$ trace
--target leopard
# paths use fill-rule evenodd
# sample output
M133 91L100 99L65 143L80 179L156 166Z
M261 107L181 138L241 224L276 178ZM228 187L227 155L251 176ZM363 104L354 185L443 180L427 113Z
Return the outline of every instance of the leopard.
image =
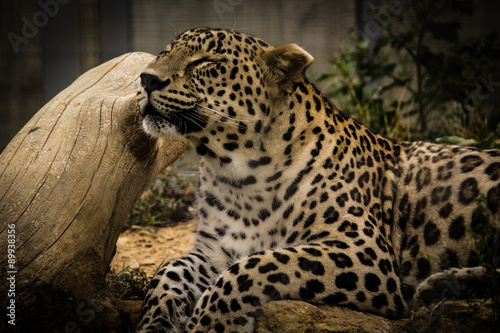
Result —
M478 198L482 196L493 230L491 246L498 252L498 233L500 221L500 150L390 139L376 133L342 111L309 80L305 72L314 58L296 43L275 47L254 35L218 28L195 28L181 33L141 72L137 100L143 130L158 141L186 137L199 157L199 179L196 196L195 242L192 252L164 264L152 279L145 297L137 332L250 332L255 331L265 303L280 300L293 300L344 307L393 319L408 316L415 308L445 295L452 287L484 283L485 270L479 259L476 243L469 229L479 222L474 213Z

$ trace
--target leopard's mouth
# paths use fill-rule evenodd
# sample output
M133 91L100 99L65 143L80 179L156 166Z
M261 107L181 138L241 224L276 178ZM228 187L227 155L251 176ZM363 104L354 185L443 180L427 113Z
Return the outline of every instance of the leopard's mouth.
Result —
M146 116L150 116L157 117L167 120L168 120L167 117L166 117L155 108L151 103L147 103L147 104L144 108L142 113L142 117L145 118Z
M159 111L155 106L148 102L148 103L141 108L141 114L143 121L157 127L163 127L163 126L175 128L182 135L203 130L207 123L207 119L196 112L196 107L184 110L174 110L170 109Z

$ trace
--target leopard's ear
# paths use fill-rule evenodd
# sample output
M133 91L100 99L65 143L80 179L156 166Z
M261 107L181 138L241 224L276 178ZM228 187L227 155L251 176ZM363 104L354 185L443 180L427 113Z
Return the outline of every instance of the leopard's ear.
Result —
M288 44L283 46L271 49L260 54L260 58L265 62L265 77L268 83L272 84L285 85L288 83L298 82L303 80L305 71L314 59L310 54L296 44Z

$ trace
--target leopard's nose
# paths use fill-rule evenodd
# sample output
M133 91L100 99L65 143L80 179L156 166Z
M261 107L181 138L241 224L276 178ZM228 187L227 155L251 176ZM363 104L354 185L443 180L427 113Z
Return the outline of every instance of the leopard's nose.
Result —
M141 80L141 84L144 89L149 93L152 91L162 88L165 84L158 76L150 74L144 73L143 72L140 76Z

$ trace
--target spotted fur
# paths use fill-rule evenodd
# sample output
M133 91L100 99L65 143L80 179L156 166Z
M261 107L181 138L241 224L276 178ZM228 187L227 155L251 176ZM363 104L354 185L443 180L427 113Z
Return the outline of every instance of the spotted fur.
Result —
M200 157L200 178L197 202L196 244L192 252L168 263L156 273L145 299L138 332L252 332L261 305L272 300L293 299L320 304L334 304L393 318L405 316L416 304L416 295L426 298L444 276L443 267L455 267L453 276L463 279L482 276L471 237L466 230L475 222L472 214L478 195L483 194L494 222L498 227L500 212L500 151L441 145L422 142L397 142L380 136L345 114L328 101L303 74L314 58L295 44L274 48L259 38L232 31L202 28L187 31L175 39L141 75L142 86L138 94L144 129L155 137L185 136L190 140Z

